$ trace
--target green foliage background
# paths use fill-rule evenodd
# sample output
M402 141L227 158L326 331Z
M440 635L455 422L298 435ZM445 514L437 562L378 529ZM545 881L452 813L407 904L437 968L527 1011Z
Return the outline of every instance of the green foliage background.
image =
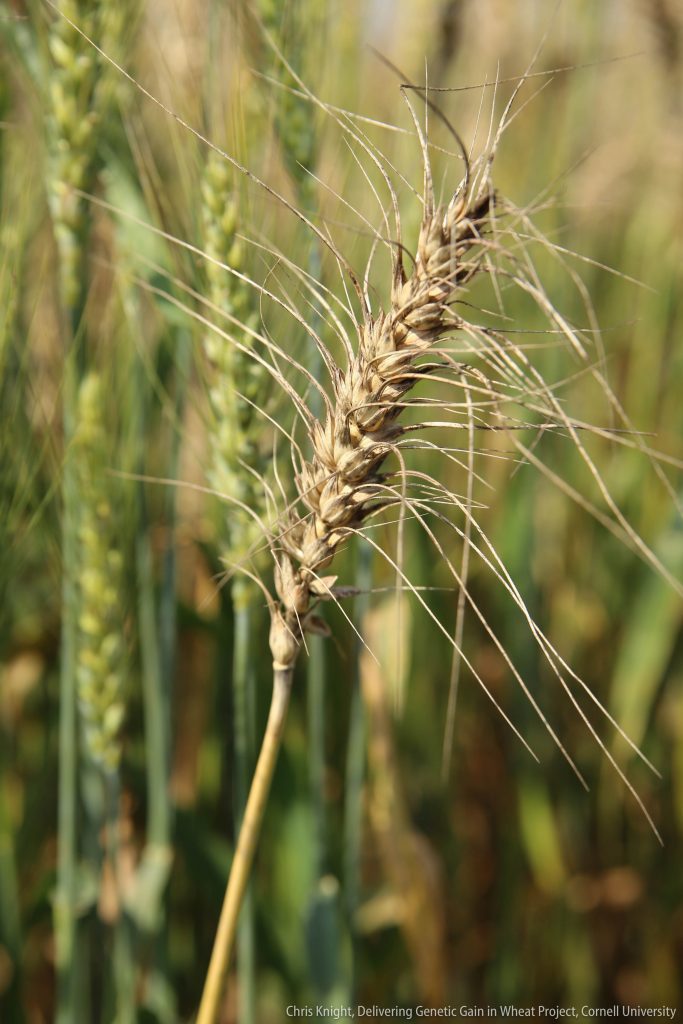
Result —
M209 154L195 136L104 61L108 107L91 141L82 203L83 301L71 323L64 315L50 196L56 173L49 114L56 69L48 50L52 6L16 2L2 5L0 48L0 1020L51 1021L57 1012L53 915L58 842L60 655L64 600L70 376L83 362L106 382L102 413L107 435L106 474L124 560L119 597L126 708L119 786L105 794L96 771L78 754L77 834L75 986L59 1009L62 1021L190 1021L198 1001L231 856L235 802L232 606L221 560L229 507L202 491L212 423L201 324L192 314L208 287L204 261L172 238L202 247L202 177ZM591 785L586 794L516 688L503 659L473 615L465 621L465 652L542 761L536 765L465 671L461 682L449 779L440 771L451 657L427 615L407 602L397 623L392 574L374 561L374 594L347 607L379 655L380 670L359 651L348 621L330 613L333 639L323 642L324 685L316 688L301 666L254 877L255 987L254 1020L281 1021L289 1004L612 1005L683 1006L683 655L681 603L673 588L533 466L486 459L481 519L539 625L662 774L657 780L585 705L663 834L659 843L552 677L522 620L489 573L474 566L471 591ZM531 78L496 160L496 186L518 204L542 205L535 219L580 274L603 334L605 373L645 442L667 457L663 470L680 499L683 362L680 301L683 236L683 20L673 0L567 0L554 11L539 0L398 0L394 3L287 3L266 8L149 0L127 8L115 57L151 95L275 186L293 205L326 222L353 265L362 268L370 240L336 194L376 220L367 184L333 120L293 93L296 84L260 31L257 13L297 74L326 102L394 126L411 127L396 78L371 50L376 47L414 80L461 89L437 100L464 139L480 138L540 46ZM683 570L683 531L673 503L642 453L591 435L586 443L631 523L678 580ZM307 229L237 173L230 185L246 247L238 256L256 281L278 276L276 250L340 290L333 264L316 252ZM553 346L538 347L537 361L554 380L573 375L562 393L577 419L610 427L609 403ZM458 598L418 531L408 534L406 573L430 590L428 604L451 630ZM266 613L256 601L246 730L252 752L263 725L270 687ZM566 267L547 250L528 242L548 293L567 318L583 325L588 314ZM572 487L599 505L599 493L567 440L548 433L533 451ZM421 188L420 155L413 136L360 122L411 186ZM282 348L306 352L302 331L271 302L249 295L252 308ZM399 181L407 246L418 223L419 207ZM533 337L545 325L513 298L506 311ZM368 562L350 551L339 572L345 582L367 579ZM223 1019L235 1020L245 971L231 974ZM461 171L437 153L437 188L453 189ZM107 4L68 4L74 20ZM506 442L486 437L481 445L501 454ZM77 159L73 141L60 151L61 160Z

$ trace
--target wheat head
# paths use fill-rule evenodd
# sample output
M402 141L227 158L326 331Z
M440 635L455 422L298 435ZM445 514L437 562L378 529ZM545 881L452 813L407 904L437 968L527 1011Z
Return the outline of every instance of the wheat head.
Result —
M322 576L341 545L383 501L383 464L404 432L400 419L405 397L421 377L427 376L434 364L420 365L417 360L455 326L449 303L455 291L477 272L476 249L486 229L494 198L487 188L475 197L458 193L446 207L433 207L427 197L412 274L406 275L401 259L395 261L390 309L373 317L368 310L360 327L358 350L345 371L338 369L333 374L334 401L329 404L324 422L315 420L310 427L311 459L304 463L296 479L300 501L309 514L282 527L274 581L282 606L274 611L271 646L276 665L289 666L296 657L304 633L314 622L309 616L313 600L330 594L335 578Z

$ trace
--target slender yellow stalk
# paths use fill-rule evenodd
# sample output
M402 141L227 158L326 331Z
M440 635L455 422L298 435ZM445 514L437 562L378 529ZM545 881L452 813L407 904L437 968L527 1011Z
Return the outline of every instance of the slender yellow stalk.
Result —
M273 688L269 715L233 860L196 1024L214 1024L218 1017L225 978L233 949L241 904L249 878L267 800L282 739L290 696L293 673L293 663L285 667L274 665Z

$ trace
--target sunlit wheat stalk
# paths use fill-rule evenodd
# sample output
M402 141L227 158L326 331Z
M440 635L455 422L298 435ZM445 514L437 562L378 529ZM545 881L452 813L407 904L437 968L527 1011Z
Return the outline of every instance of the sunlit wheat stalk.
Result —
M308 434L313 456L301 465L296 481L300 503L306 511L301 519L292 513L283 524L275 549L275 585L279 601L271 603L270 647L273 660L273 695L269 718L234 858L197 1023L208 1024L216 1019L224 976L230 959L239 907L250 869L286 717L295 664L306 633L320 629L314 610L319 599L332 597L337 577L324 575L341 545L361 528L367 517L397 500L387 493L385 462L405 432L399 420L407 396L417 381L430 375L441 364L417 362L454 326L449 304L457 288L470 280L480 266L474 251L487 230L493 198L488 185L473 196L466 181L446 207L436 206L427 163L423 216L412 273L406 274L401 253L395 250L390 309L373 316L365 293L358 291L363 310L357 351L347 348L348 363L344 369L327 362L333 389L332 400L324 396L326 411L324 421L309 417Z

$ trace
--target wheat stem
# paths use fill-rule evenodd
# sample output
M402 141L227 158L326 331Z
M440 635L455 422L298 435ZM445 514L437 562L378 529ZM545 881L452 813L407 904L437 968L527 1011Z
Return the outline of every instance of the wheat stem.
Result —
M361 899L361 863L363 832L364 798L364 786L366 774L366 745L367 727L365 707L361 690L360 659L363 648L362 632L356 639L354 647L353 670L353 690L351 696L345 777L343 886L347 918L351 925L351 976L349 986L350 1000L355 996L358 948L358 931L353 925ZM358 544L356 551L355 581L358 595L355 601L354 618L361 628L370 606L370 591L372 584L372 550L368 545Z
M454 197L446 208L434 209L428 167L426 162L425 207L414 268L409 277L398 260L394 263L391 310L374 317L366 309L357 353L350 358L346 373L339 372L334 381L335 403L329 403L326 419L314 419L308 431L314 457L300 466L296 481L307 515L297 520L293 515L284 523L275 557L275 587L279 602L270 601L271 622L270 645L274 668L274 686L270 714L235 853L199 1013L197 1024L214 1024L234 941L240 906L248 879L284 725L294 667L307 631L314 635L325 631L324 621L314 614L317 601L331 594L336 578L320 576L345 540L371 511L384 481L380 469L404 430L397 422L403 407L403 398L426 369L415 364L422 353L436 344L449 328L448 303L454 291L474 274L479 265L469 258L485 225L491 203L490 195Z
M11 813L9 803L11 798L7 779L4 757L0 757L0 839L0 938L14 964L20 964L22 945L22 929L19 882ZM18 982L10 983L3 994L4 1003L9 1019L16 1020L20 1019Z
M218 1017L225 978L234 946L240 909L249 878L268 796L281 744L290 696L294 667L292 662L285 667L274 664L272 697L268 719L234 855L197 1019L196 1024L215 1024Z
M68 452L68 446L74 431L73 411L76 405L77 371L72 358L66 358L63 396L64 436L67 453L63 470L62 488L63 508L62 549L63 559L59 705L58 828L57 851L57 883L54 901L54 926L58 997L57 1024L67 1024L71 1020L77 989L75 948L76 932L77 786L77 761L76 661L77 643L77 607L78 593L75 568L77 556L77 520L78 502L76 472Z
M325 740L327 660L326 656L325 637L313 634L309 641L309 656L307 666L307 695L309 715L309 743L308 748L309 776L314 817L315 870L319 879L326 871L327 830L325 786ZM313 281L322 280L322 265L319 244L313 238L309 258L309 272ZM308 365L309 369L316 380L321 380L324 372L322 353L314 347ZM319 419L323 413L322 395L314 391L311 398L310 407L315 417ZM311 328L318 333L323 325L319 308L314 304L309 321ZM306 197L306 186L310 190L310 178L305 178L299 183L299 192L303 202Z
M249 778L253 764L253 678L251 652L254 589L252 582L240 575L232 583L233 621L234 625L232 679L233 702L235 837L237 843L242 825L248 796ZM238 925L237 946L237 959L239 972L238 1017L242 1024L251 1024L255 1019L255 937L253 891L252 884L247 884Z

